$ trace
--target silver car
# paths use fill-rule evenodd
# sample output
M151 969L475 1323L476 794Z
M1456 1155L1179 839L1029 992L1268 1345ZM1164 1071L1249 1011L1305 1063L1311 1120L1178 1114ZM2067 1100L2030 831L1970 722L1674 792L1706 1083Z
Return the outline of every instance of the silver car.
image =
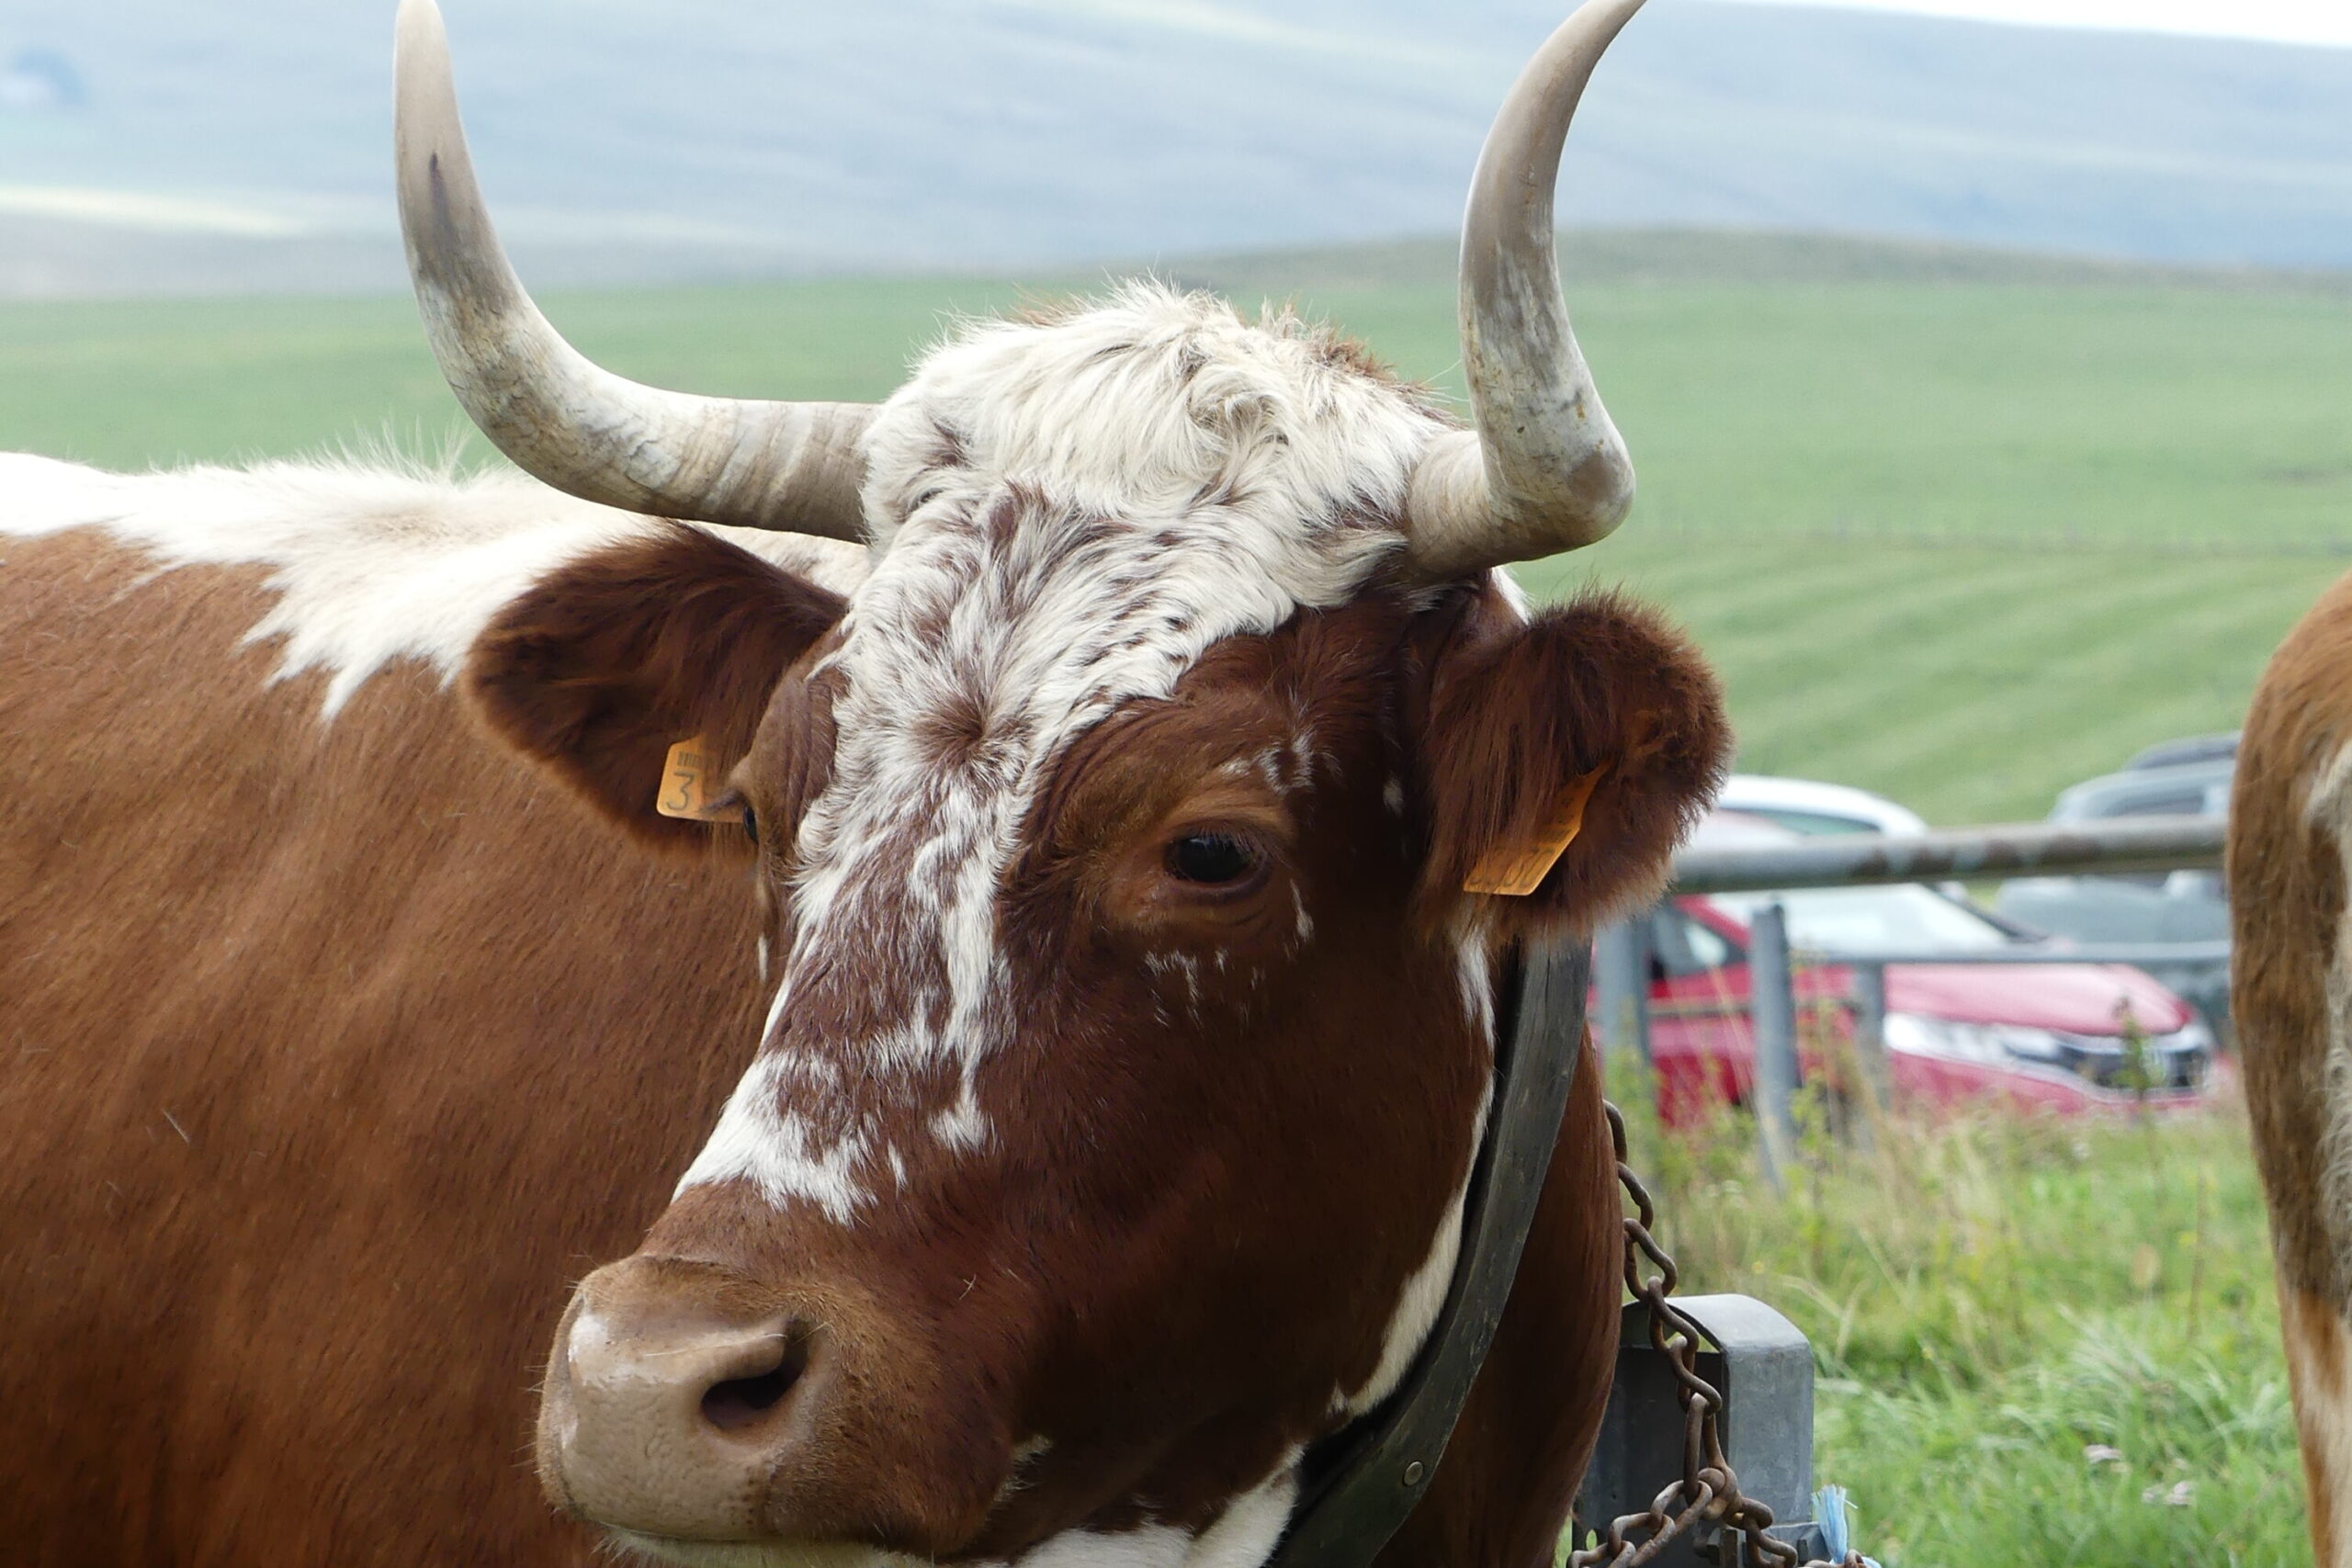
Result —
M2218 872L2184 871L2011 880L2004 885L1995 903L1999 914L2020 924L2087 942L2187 942L2227 940L2229 918ZM2048 819L2058 823L2078 823L2144 816L2226 816L2238 739L2232 734L2192 738L2149 748L2120 772L2075 784L2061 794ZM2216 1026L2226 1026L2229 997L2226 963L2145 966L2151 974L2199 1008Z

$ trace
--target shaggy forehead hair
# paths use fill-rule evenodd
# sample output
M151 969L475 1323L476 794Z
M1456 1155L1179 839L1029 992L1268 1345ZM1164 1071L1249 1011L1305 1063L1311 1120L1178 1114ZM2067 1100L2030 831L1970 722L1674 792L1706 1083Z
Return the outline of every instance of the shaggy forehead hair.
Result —
M910 1135L967 1150L990 1136L973 1075L1018 1019L998 929L998 897L1033 801L1069 743L1127 700L1166 696L1205 649L1226 637L1274 631L1298 610L1348 602L1403 540L1396 525L1415 462L1445 423L1419 392L1397 385L1343 341L1283 311L1250 324L1216 299L1139 284L1099 306L1049 318L975 326L930 355L872 427L865 506L876 558L822 671L838 685L832 778L800 826L793 900L796 931L761 1054L681 1187L748 1179L774 1202L808 1200L842 1224L876 1193L880 1172L903 1181ZM856 1102L842 1094L842 1052L855 1056ZM803 1013L830 1021L835 1038L792 1027Z

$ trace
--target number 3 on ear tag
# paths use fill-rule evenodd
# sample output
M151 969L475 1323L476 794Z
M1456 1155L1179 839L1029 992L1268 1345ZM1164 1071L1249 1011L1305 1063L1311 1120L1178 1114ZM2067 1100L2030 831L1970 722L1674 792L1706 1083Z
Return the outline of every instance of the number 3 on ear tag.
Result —
M718 771L719 759L709 749L706 737L697 736L671 746L656 803L657 811L663 817L697 821L728 821L740 814L735 807L715 807L713 804L724 792Z

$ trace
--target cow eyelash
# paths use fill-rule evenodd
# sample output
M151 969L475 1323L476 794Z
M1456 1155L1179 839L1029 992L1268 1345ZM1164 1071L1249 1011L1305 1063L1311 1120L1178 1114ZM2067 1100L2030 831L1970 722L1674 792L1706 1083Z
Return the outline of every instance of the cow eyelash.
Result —
M1167 871L1179 881L1210 889L1233 889L1252 881L1264 864L1265 856L1260 847L1246 837L1229 832L1208 830L1185 833L1170 840L1162 854Z

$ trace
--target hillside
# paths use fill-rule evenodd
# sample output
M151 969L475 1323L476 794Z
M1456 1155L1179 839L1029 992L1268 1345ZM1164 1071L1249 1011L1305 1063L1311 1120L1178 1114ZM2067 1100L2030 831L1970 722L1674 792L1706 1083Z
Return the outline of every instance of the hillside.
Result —
M616 0L447 0L462 81L489 186L507 226L552 275L585 281L875 268L987 270L1445 232L1455 220L1477 141L1506 84L1566 0L1481 0L1443 7L1379 0L878 0L858 6L680 0L656 8ZM1854 231L2192 263L2352 266L2352 51L2034 28L1705 0L1655 0L1611 55L1579 129L1564 216L1574 224ZM251 0L240 6L190 6L182 0L17 0L0 11L0 57L69 62L77 101L0 93L0 216L11 221L0 287L23 294L220 287L243 264L256 287L394 288L387 175L390 0Z
M1724 285L1813 288L1854 283L1977 284L2078 288L2175 288L2230 292L2352 293L2352 270L2278 268L2134 261L1941 241L1813 232L1657 227L1566 230L1558 237L1559 264L1571 293L1590 286ZM1177 258L1151 268L1161 276L1224 291L1309 291L1398 288L1450 289L1457 283L1458 241L1448 234L1361 244L1269 249Z

